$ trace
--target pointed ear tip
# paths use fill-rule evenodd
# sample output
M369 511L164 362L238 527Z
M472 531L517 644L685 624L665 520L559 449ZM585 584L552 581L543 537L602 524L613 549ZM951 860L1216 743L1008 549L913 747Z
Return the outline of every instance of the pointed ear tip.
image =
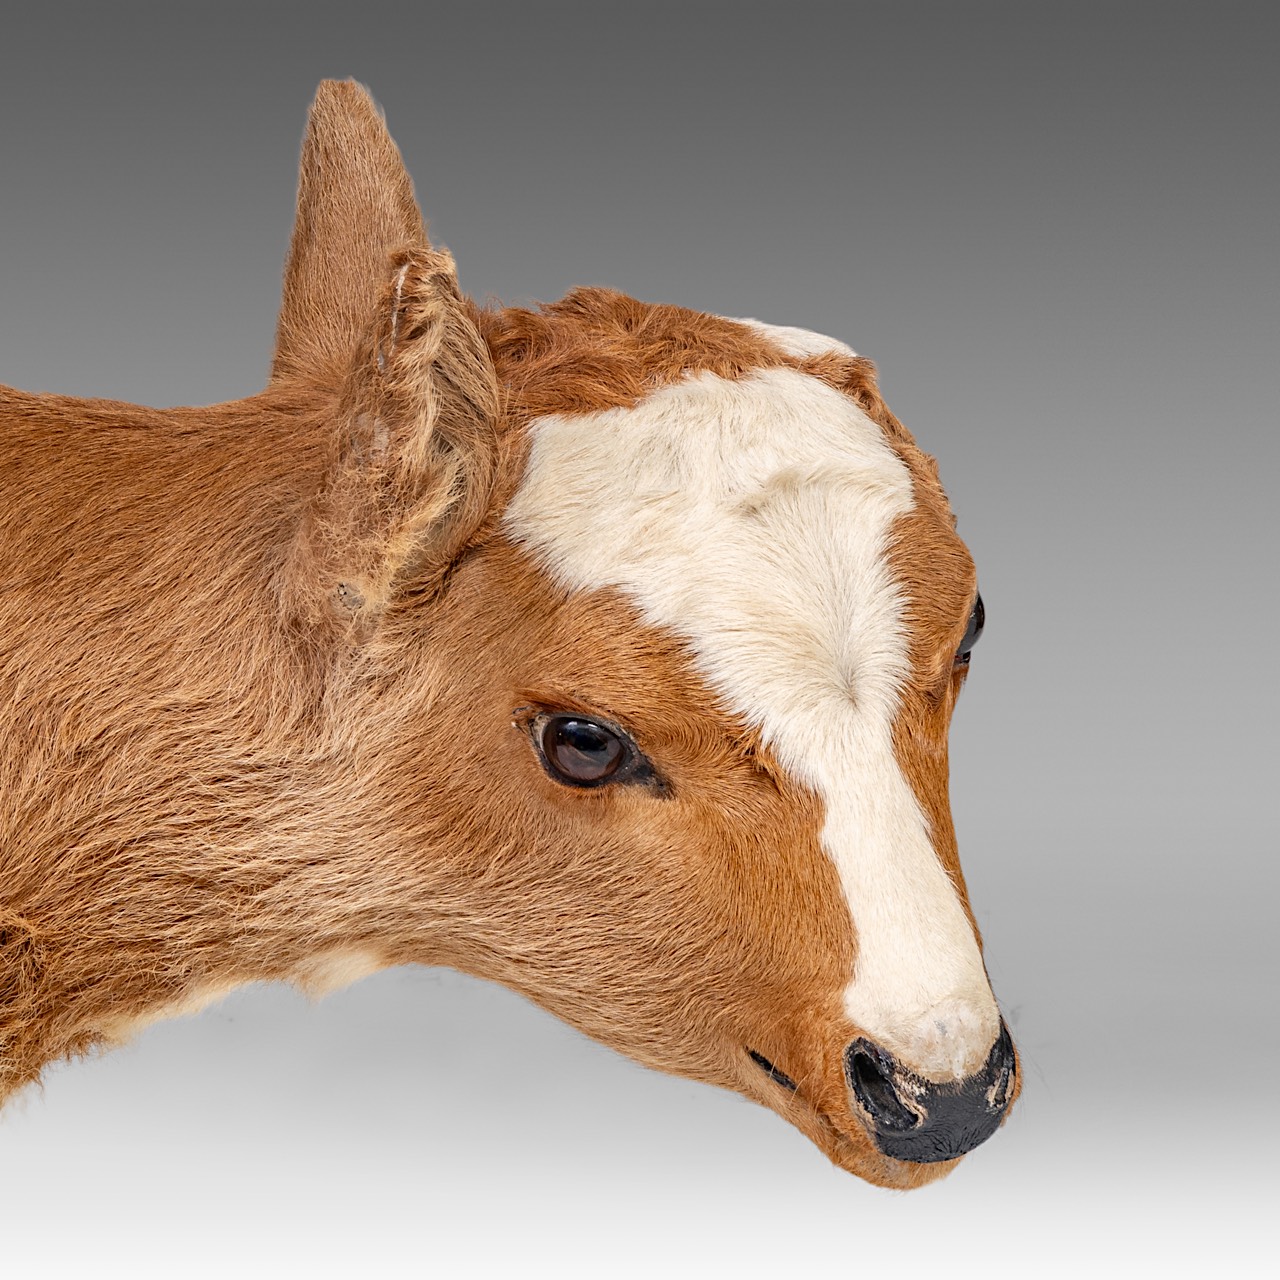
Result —
M352 77L344 80L328 79L320 81L312 105L313 112L329 109L347 112L363 108L381 116L381 112L372 94L366 86Z

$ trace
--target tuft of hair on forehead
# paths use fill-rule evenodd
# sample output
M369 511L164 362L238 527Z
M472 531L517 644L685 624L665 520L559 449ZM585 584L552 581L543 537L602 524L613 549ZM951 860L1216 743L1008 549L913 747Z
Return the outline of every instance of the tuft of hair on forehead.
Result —
M649 394L690 374L704 372L735 381L761 369L788 367L803 371L852 396L885 431L892 445L915 443L887 409L876 385L875 366L870 360L835 349L807 355L797 354L770 338L764 327L670 305L644 302L611 289L592 287L573 290L559 301L535 309L507 308L477 312L476 322L489 347L513 417L525 420L552 414L574 415L635 406Z

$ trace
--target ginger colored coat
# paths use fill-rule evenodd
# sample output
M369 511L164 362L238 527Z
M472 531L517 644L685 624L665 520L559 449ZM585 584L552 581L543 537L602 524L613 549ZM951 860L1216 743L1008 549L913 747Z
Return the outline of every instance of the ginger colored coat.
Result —
M880 400L871 365L833 340L582 289L541 310L479 310L459 294L450 255L429 245L409 181L375 106L356 84L325 83L311 112L270 386L242 402L170 411L0 389L0 1101L36 1079L47 1062L121 1041L151 1020L196 1009L244 982L279 978L318 993L390 964L443 963L502 982L639 1062L738 1090L781 1113L845 1169L903 1188L936 1178L1001 1122L1019 1087L1016 1061L987 982L948 814L946 734L974 629L976 578L930 461ZM589 770L616 747L624 763L586 787L556 771L558 759Z

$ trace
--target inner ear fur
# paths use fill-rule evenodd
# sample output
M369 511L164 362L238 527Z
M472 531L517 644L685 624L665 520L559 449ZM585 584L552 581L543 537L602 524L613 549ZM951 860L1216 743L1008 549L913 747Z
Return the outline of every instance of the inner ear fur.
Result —
M343 629L374 622L397 595L431 593L484 520L492 502L497 461L498 385L490 354L459 291L452 258L447 252L413 245L392 254L373 319L359 341L345 378L322 486L303 516L290 565L287 593L292 613L306 622L335 622Z

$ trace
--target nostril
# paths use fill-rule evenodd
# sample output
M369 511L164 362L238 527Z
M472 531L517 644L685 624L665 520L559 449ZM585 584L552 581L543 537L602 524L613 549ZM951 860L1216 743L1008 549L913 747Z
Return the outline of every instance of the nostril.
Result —
M867 1042L856 1042L848 1052L846 1062L849 1081L853 1091L878 1128L897 1131L910 1130L920 1123L920 1117L904 1104L892 1082L892 1060L882 1051L876 1050Z
M987 1071L993 1078L993 1083L987 1093L987 1106L994 1111L1001 1111L1007 1106L1014 1078L1016 1060L1010 1035L1007 1026L1001 1021L1001 1032L988 1063Z
M1006 1066L1001 1068L994 1083L987 1094L987 1104L989 1109L993 1111L1000 1111L1004 1109L1008 1102L1012 1077L1012 1070Z

